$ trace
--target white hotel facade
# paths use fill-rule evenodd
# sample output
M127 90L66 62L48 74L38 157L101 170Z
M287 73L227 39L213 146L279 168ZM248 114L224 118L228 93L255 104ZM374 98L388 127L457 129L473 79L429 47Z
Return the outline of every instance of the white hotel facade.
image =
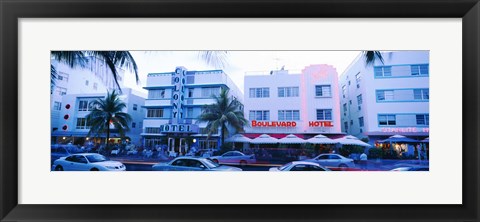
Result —
M95 140L96 143L104 143L106 135L88 135L89 127L86 122L86 116L92 109L91 102L97 99L105 97L108 92L118 88L112 74L108 67L100 60L90 57L88 60L88 68L71 67L52 58L50 63L55 67L57 74L57 78L50 97L51 113L51 144L57 144L71 143L83 145L85 142ZM141 145L142 141L140 136L145 112L142 107L146 96L129 88L123 88L119 98L128 105L123 111L128 113L133 118L130 126L130 131L125 134L131 142L137 145ZM117 66L119 86L123 86L124 75L125 71ZM111 134L111 138L117 142L121 139L119 135L114 129Z
M372 65L366 65L363 57L359 55L340 77L340 94L342 131L360 138L368 137L372 145L393 135L398 134L415 139L421 140L429 136L429 51L396 51L394 52L382 52L383 62L377 61Z
M145 101L146 116L143 122L143 131L142 136L145 147L154 148L158 146L166 145L169 151L178 153L179 152L186 153L192 146L201 149L217 149L220 144L220 138L218 133L214 134L207 138L206 123L198 123L197 118L202 112L204 106L215 102L211 95L219 95L222 88L229 88L231 97L243 102L243 95L235 84L226 73L220 70L188 71L185 67L177 67L175 71L163 73L150 73L147 77L146 87L143 87L148 90L148 97ZM228 138L229 134L224 137Z
M246 74L244 80L244 88L245 96L244 100L245 110L245 115L250 123L250 127L245 127L245 135L253 138L260 134L268 134L274 137L281 138L288 134L294 134L303 138L309 138L322 133L326 136L333 136L341 134L341 122L338 89L338 75L336 69L329 65L311 65L300 71L290 74L288 70L279 70L257 75Z

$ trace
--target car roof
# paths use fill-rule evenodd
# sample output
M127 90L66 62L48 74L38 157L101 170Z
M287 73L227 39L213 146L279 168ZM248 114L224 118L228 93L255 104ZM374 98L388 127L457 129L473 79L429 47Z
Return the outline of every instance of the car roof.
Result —
M302 164L311 165L320 166L318 163L306 161L294 161L291 163L295 165L298 164Z

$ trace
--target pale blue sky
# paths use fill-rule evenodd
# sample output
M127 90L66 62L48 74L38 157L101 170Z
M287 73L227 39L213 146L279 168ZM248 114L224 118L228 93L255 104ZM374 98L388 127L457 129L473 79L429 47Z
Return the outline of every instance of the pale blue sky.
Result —
M227 63L223 69L230 77L238 86L243 91L243 83L245 72L258 71L267 71L279 69L284 65L286 70L300 70L309 65L314 64L327 64L335 66L340 76L361 51L228 51L227 56ZM207 65L201 58L198 51L131 51L137 63L140 81L138 85L135 82L134 75L130 73L125 73L125 85L140 91L145 92L142 88L146 83L146 77L148 73L161 72L173 72L177 66L183 66L190 70L203 70L222 69L222 68Z

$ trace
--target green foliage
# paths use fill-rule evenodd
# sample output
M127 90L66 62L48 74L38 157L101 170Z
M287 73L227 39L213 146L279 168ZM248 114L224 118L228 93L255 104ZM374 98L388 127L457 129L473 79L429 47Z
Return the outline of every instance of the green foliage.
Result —
M119 96L114 89L111 93L107 93L107 96L103 99L98 99L90 104L94 109L86 116L87 120L87 125L90 125L90 130L87 136L94 135L96 136L106 132L106 140L107 146L110 136L110 130L111 126L118 130L120 135L124 137L126 132L130 130L129 125L132 120L130 114L122 112L125 107L126 109L126 104L120 100Z
M384 151L380 148L373 148L369 149L368 153L368 157L371 159L379 159L383 158L383 155Z
M221 136L221 143L224 144L224 137L226 132L228 131L229 127L234 128L238 132L243 132L243 126L248 125L248 120L245 119L243 111L239 107L243 105L239 101L235 99L231 99L229 95L229 89L222 88L220 95L212 95L212 97L215 101L215 103L208 105L204 106L204 112L199 116L197 121L198 123L205 122L207 123L206 129L208 130L208 138L219 129L217 128L221 128L220 132Z
M339 149L340 155L347 157L351 154L359 154L363 153L365 148L361 146L344 145L343 147Z

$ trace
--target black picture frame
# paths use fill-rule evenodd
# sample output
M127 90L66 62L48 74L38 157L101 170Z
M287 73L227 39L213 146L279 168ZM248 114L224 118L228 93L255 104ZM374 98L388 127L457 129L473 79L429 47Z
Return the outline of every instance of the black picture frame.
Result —
M477 0L284 0L174 0L120 0L116 1L104 0L0 0L1 29L0 92L0 217L2 221L479 221L479 153L478 132L479 68L479 26L480 6ZM209 17L217 18L238 17L265 18L293 18L297 17L310 18L318 17L343 18L462 18L463 61L462 70L463 133L462 137L463 188L463 204L459 205L24 205L18 204L18 129L18 74L18 18L94 18Z

